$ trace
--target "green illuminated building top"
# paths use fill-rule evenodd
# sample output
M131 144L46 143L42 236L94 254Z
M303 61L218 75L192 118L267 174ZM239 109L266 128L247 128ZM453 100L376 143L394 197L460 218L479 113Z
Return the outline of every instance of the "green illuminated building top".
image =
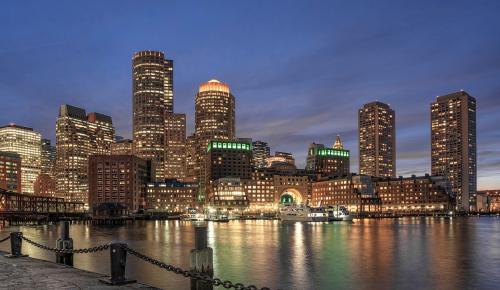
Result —
M317 150L317 155L320 156L332 156L345 157L349 157L349 150L337 149L323 148Z
M235 150L239 150L248 151L252 150L251 144L235 141L211 141L210 143L209 141L207 148L207 152L209 152L213 149L218 149Z

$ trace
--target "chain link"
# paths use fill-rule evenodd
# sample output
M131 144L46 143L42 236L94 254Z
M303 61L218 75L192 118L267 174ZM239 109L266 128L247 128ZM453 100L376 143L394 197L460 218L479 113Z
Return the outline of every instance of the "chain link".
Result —
M44 250L61 254L73 254L92 253L99 252L110 248L110 244L105 244L90 248L76 249L64 249L52 248L38 243L26 237L21 235L21 238L28 243L34 246Z
M10 235L0 240L0 243L2 243L10 239Z
M145 255L132 249L125 245L122 245L123 249L128 253L142 260L165 270L187 277L202 281L215 286L221 286L227 289L233 288L237 290L270 290L270 288L266 287L259 288L254 285L245 286L243 283L234 283L228 280L224 281L218 278L213 278L206 274L205 274L190 270L183 270L182 268L171 265L165 263ZM110 248L111 244L105 244L90 248L78 249L64 249L52 248L34 241L26 237L19 233L20 238L30 244L44 250L61 254L70 254L93 253L102 251ZM0 240L1 243L10 239L10 236Z
M227 289L233 288L237 290L259 290L255 285L244 286L242 283L234 283L228 280L224 281L218 278L213 278L206 274L201 273L194 271L182 270L184 269L171 265L167 264L138 252L132 249L127 246L122 247L130 254L144 261L161 268L174 273L179 274L185 277L189 277L198 280L203 281L209 284L216 286L221 286ZM263 287L259 289L262 290L271 290L267 287Z

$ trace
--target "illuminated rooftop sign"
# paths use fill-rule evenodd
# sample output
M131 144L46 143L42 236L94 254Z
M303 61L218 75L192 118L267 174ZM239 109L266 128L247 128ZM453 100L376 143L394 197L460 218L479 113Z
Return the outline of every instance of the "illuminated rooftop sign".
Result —
M317 153L318 156L332 156L345 157L349 157L349 152L348 150L330 149L319 149Z
M207 147L207 152L209 152L213 149L218 149L237 150L241 150L250 151L251 149L251 145L246 143L227 141L224 142L220 141L210 141Z

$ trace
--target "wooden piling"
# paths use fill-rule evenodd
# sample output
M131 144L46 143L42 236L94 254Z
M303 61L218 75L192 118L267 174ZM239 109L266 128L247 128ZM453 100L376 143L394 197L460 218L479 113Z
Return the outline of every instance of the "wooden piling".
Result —
M190 255L190 267L191 271L195 271L204 274L208 276L213 277L214 272L213 267L213 249L207 246L207 225L205 221L200 223L194 223L195 231L195 249L191 250ZM213 290L213 285L200 280L191 279L191 290Z

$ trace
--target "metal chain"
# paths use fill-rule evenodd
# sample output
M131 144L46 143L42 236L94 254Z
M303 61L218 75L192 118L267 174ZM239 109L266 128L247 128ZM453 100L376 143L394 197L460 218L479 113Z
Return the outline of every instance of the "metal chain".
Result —
M52 248L38 243L32 240L21 235L21 238L28 243L38 248L52 252L63 254L74 254L89 253L93 253L102 251L108 249L110 246L110 244L105 244L94 247L89 248L77 249L64 249Z
M221 286L227 289L233 288L237 290L270 290L270 288L266 287L259 288L254 285L245 286L243 283L234 283L228 280L224 281L218 278L213 278L208 275L194 271L183 270L182 268L170 265L145 255L132 249L125 245L122 247L130 254L153 265L157 266L168 271L187 277L206 282L215 286ZM26 237L19 233L20 238L30 244L41 249L62 254L96 253L110 248L110 243L90 248L78 249L64 249L52 248L38 243ZM0 240L1 243L10 239L10 236Z
M153 265L157 266L168 271L181 275L185 277L190 277L194 279L199 280L206 282L215 286L221 286L227 289L232 288L239 290L270 290L270 288L266 287L259 288L254 285L245 286L241 283L234 283L228 280L224 281L218 278L213 278L208 275L204 274L194 271L188 271L178 267L171 265L165 263L155 259L147 256L132 249L127 246L123 246L124 250L125 250L130 254Z
M0 240L0 243L2 243L10 239L10 235Z

